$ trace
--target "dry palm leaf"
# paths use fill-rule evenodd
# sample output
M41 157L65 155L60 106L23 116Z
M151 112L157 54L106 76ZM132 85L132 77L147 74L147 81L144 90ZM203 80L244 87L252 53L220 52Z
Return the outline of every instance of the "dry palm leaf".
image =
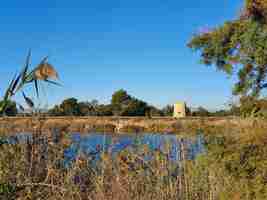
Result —
M41 63L36 69L34 72L35 79L38 80L46 80L50 78L51 79L58 79L58 74L54 67L50 64L46 62L45 63Z

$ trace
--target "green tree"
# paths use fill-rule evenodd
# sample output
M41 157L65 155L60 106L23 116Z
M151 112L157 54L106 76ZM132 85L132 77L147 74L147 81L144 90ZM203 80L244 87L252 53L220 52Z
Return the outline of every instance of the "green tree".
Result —
M84 116L96 116L97 114L97 101L95 102L78 102L78 100L74 98L70 98L65 100L59 105L55 105L52 109L49 110L49 114L55 116L67 115Z
M174 111L174 106L172 105L169 105L165 106L162 110L162 111L165 117L166 116L172 116Z
M97 116L112 116L113 114L113 109L112 105L105 105L101 104L103 105L98 105L97 107L96 114L97 112Z
M114 115L121 115L122 110L128 105L130 100L131 100L131 96L129 95L128 95L127 91L126 91L122 89L119 90L114 92L112 96L111 102L112 108Z
M128 104L128 103L131 99L131 96L127 93L128 92L122 89L119 90L114 92L112 96L111 104L113 105L117 105Z
M146 102L136 99L132 98L124 108L122 109L121 114L123 116L145 116L147 112L150 108L147 104Z
M90 110L90 111L89 115L92 116L97 116L98 114L98 107L100 106L98 101L94 99L93 100L89 102Z
M122 89L117 91L112 95L111 105L113 112L114 115L125 116L145 116L147 112L149 112L150 107L147 103L143 101L133 97L127 93L128 92Z
M261 99L256 99L252 97L242 97L240 100L240 105L239 109L242 116L245 117L249 117L254 116L252 117L258 116L263 117L267 117L267 100L263 98Z
M232 115L231 110L227 110L222 109L212 112L210 112L209 115L215 117L223 117Z
M200 33L194 36L192 40L189 42L188 46L194 50L199 50L201 54L201 61L207 65L215 65L218 69L223 71L230 75L235 74L232 72L237 71L238 81L235 85L233 91L234 95L251 96L258 97L263 89L267 87L266 79L267 69L267 0L246 0L242 13L237 19L225 22L223 25L213 29L205 29Z
M91 115L92 107L90 103L88 102L79 102L78 105L79 115L84 116L89 116Z
M63 110L59 107L61 106L55 105L53 108L48 111L48 114L54 116L62 116L63 114Z
M163 116L164 116L164 114L162 110L157 108L153 106L148 106L147 110L148 109L147 113L148 111L148 115L153 116L158 116L156 117Z
M62 114L64 115L73 116L79 116L81 114L79 108L78 100L75 98L67 98L69 99L65 99L60 105L60 109L62 110Z
M98 100L94 99L88 103L94 108L96 108L99 104Z
M198 107L196 111L192 112L192 116L205 117L206 117L210 116L210 112L206 109L200 106L201 107Z

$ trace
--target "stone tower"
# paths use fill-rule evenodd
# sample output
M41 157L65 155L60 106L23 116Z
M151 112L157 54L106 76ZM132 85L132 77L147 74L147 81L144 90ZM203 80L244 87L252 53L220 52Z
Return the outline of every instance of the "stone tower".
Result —
M183 102L178 102L174 104L174 110L173 117L176 118L181 118L186 117L186 104Z

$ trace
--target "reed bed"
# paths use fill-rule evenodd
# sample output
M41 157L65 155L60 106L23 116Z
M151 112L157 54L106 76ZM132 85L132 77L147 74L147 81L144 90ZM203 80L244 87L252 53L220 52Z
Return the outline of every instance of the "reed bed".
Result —
M96 160L95 155L85 155L81 153L70 162L66 162L64 151L71 143L68 133L63 131L49 137L42 135L40 119L36 118L37 127L30 140L23 143L6 144L2 137L0 148L0 199L9 200L17 199L22 200L38 199L59 200L72 200L76 199L87 200L113 199L132 200L150 199L161 200L170 199L193 200L234 200L267 199L267 137L265 124L258 120L254 120L249 129L242 126L232 132L230 126L220 129L208 125L203 132L206 144L206 152L193 160L187 160L187 145L182 145L179 157L182 159L178 162L171 161L164 151L152 151L146 146L138 146L138 151L131 151L127 149L121 152L114 158L107 152L101 154L100 160ZM152 159L147 160L143 157L152 155Z

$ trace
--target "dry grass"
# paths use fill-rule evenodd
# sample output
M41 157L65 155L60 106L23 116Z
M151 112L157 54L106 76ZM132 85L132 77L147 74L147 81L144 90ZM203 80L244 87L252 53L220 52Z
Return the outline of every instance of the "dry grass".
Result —
M267 191L267 146L266 124L259 120L253 120L248 126L238 125L232 130L230 124L223 127L213 126L206 126L204 131L207 144L207 153L193 161L183 159L179 164L170 160L167 156L158 151L151 151L145 146L139 146L138 153L126 150L122 152L113 160L108 153L102 155L96 168L94 164L94 157L80 154L67 168L64 164L64 149L70 145L70 140L66 133L59 134L57 144L47 137L42 137L36 128L34 143L24 144L2 144L0 154L0 199L14 199L27 200L31 199L72 200L76 199L87 200L117 199L128 200L132 199L136 200L149 199L161 200L168 199L195 200L235 200L266 199ZM186 158L186 145L182 149L180 157ZM144 160L143 156L153 154L153 160Z
M214 127L217 129L223 129L226 127L230 127L230 131L240 130L239 129L241 125L244 128L248 128L252 126L253 120L247 119L243 119L235 118L231 119L225 118L188 118L176 120L172 118L153 118L151 119L139 117L131 118L132 117L124 118L102 117L50 117L46 116L43 120L44 120L44 124L41 130L45 133L49 132L52 129L66 129L70 132L79 132L86 133L94 131L119 132L141 132L174 133L178 134L183 133L194 133L201 129L206 129L206 127ZM20 117L14 117L10 118L0 118L0 128L8 129L8 132L22 132L26 131L30 132L34 131L31 117L26 118ZM267 124L267 123L262 121L263 124Z

